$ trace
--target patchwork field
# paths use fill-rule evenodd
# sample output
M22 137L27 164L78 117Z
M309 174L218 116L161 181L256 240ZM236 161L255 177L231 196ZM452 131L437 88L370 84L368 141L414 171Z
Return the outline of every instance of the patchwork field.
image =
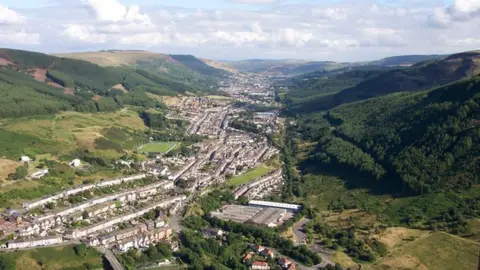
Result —
M406 243L401 244L397 241L388 241L394 248L390 251L388 256L373 265L367 265L363 268L372 270L383 269L427 269L432 270L436 269L449 270L469 270L478 269L479 261L480 244L476 242L442 232L436 232L428 233L428 232L415 239L411 238L411 241L402 241ZM414 231L405 233L419 236L419 232ZM394 230L394 235L404 235L405 231L399 234Z
M173 147L175 147L172 149L176 149L179 148L181 144L176 142L154 142L143 145L138 150L138 151L144 153L165 153Z
M88 249L85 256L80 256L75 253L73 246L64 246L66 247L46 248L42 248L24 251L13 252L0 255L1 256L16 261L16 270L39 270L46 269L50 270L65 269L103 269L102 255L93 249Z

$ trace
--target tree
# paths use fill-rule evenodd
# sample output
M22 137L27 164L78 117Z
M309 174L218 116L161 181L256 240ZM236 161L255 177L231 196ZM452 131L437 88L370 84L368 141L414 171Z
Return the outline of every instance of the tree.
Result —
M14 174L13 175L13 180L20 180L25 178L28 174L28 163L25 163L24 165L17 167Z
M0 255L0 269L5 270L15 270L16 268L16 262L14 258L5 254L6 255Z
M86 256L87 248L87 246L83 243L79 244L74 247L75 254L76 252L77 256L81 256L82 257Z

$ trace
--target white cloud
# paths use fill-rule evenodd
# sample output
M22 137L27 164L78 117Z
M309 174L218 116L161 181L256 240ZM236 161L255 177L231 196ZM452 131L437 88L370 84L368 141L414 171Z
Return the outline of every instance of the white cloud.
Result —
M480 1L478 0L456 0L453 5L454 10L459 12L468 13L474 13L480 11Z
M110 21L114 22L123 21L142 21L140 22L150 21L150 17L145 14L141 14L139 6L135 5L128 7L122 4L116 0L84 0L87 6L97 19L101 21Z
M24 29L19 30L21 31L9 32L0 31L0 39L3 43L8 44L10 43L22 45L36 45L40 44L40 35L37 33L29 33Z
M148 33L138 34L122 37L118 40L119 43L125 45L140 45L150 47L158 45L165 44L170 42L170 38L166 35L162 33L158 32L159 33Z
M106 36L104 35L95 33L95 31L94 27L90 26L74 24L70 24L72 25L67 25L65 29L62 34L66 37L71 40L80 41L90 43L105 43L106 41Z
M238 8L235 4L228 9L181 8L160 6L147 8L143 6L126 4L128 0L70 0L57 2L58 6L35 10L22 9L22 15L15 10L0 6L0 35L7 44L33 43L43 42L37 49L46 51L112 49L146 49L169 53L195 54L204 57L232 59L275 57L346 61L374 59L397 54L448 53L478 48L480 18L479 1L458 0L448 7L434 1L412 0L392 0L393 4L401 2L403 6L378 3L372 5L373 0L337 1L309 1L310 4L301 4L295 1L267 0L254 2L267 5L276 2L272 5L262 7Z
M13 10L5 6L0 4L0 25L4 24L7 25L24 24L25 22L25 18Z

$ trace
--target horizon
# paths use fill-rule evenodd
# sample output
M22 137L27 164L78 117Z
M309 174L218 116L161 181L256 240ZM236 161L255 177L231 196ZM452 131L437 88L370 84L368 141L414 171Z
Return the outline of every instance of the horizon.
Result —
M325 1L303 0L217 0L199 1L183 0L179 1L165 0L160 3L150 0L75 0L61 1L57 0L21 1L5 0L0 6L0 35L6 47L41 52L49 54L107 50L145 50L157 53L176 54L188 54L219 61L234 61L256 59L278 60L291 59L311 61L356 62L371 61L393 56L410 55L452 54L480 48L480 33L475 30L480 21L480 4L467 0L442 1L396 0L391 1L379 0L329 0Z

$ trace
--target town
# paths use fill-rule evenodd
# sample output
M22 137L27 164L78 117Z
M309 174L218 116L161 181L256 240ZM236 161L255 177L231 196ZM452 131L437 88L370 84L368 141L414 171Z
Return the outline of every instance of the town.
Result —
M178 155L155 154L149 159L138 164L140 169L137 173L118 178L81 185L38 200L23 202L23 209L8 209L0 220L0 230L5 238L0 250L17 250L80 243L93 247L111 250L118 253L126 252L131 249L144 249L155 243L169 243L173 251L180 245L171 238L181 230L181 225L171 223L182 217L186 207L194 199L211 191L213 186L223 184L233 177L242 176L266 162L279 159L279 152L265 135L278 132L281 121L276 110L248 115L246 108L232 101L271 107L274 102L274 94L266 78L233 77L222 83L222 90L229 98L181 97L178 103L169 107L168 118L188 121L187 134L203 136L204 140L190 147L195 149L191 155ZM258 201L282 187L283 177L281 166L236 187L233 194L236 199L243 197L249 200L249 205L227 205L210 215L221 219L270 227L278 226L295 215L301 206L271 202ZM243 129L234 124L240 121L255 127L255 132ZM32 180L40 178L49 173L48 169L43 169L31 176ZM251 269L267 269L257 267L259 263L247 261ZM81 161L77 158L69 164L73 167L80 166ZM22 161L29 162L30 158L23 155ZM110 264L118 266L118 261ZM257 247L257 252L264 252Z

